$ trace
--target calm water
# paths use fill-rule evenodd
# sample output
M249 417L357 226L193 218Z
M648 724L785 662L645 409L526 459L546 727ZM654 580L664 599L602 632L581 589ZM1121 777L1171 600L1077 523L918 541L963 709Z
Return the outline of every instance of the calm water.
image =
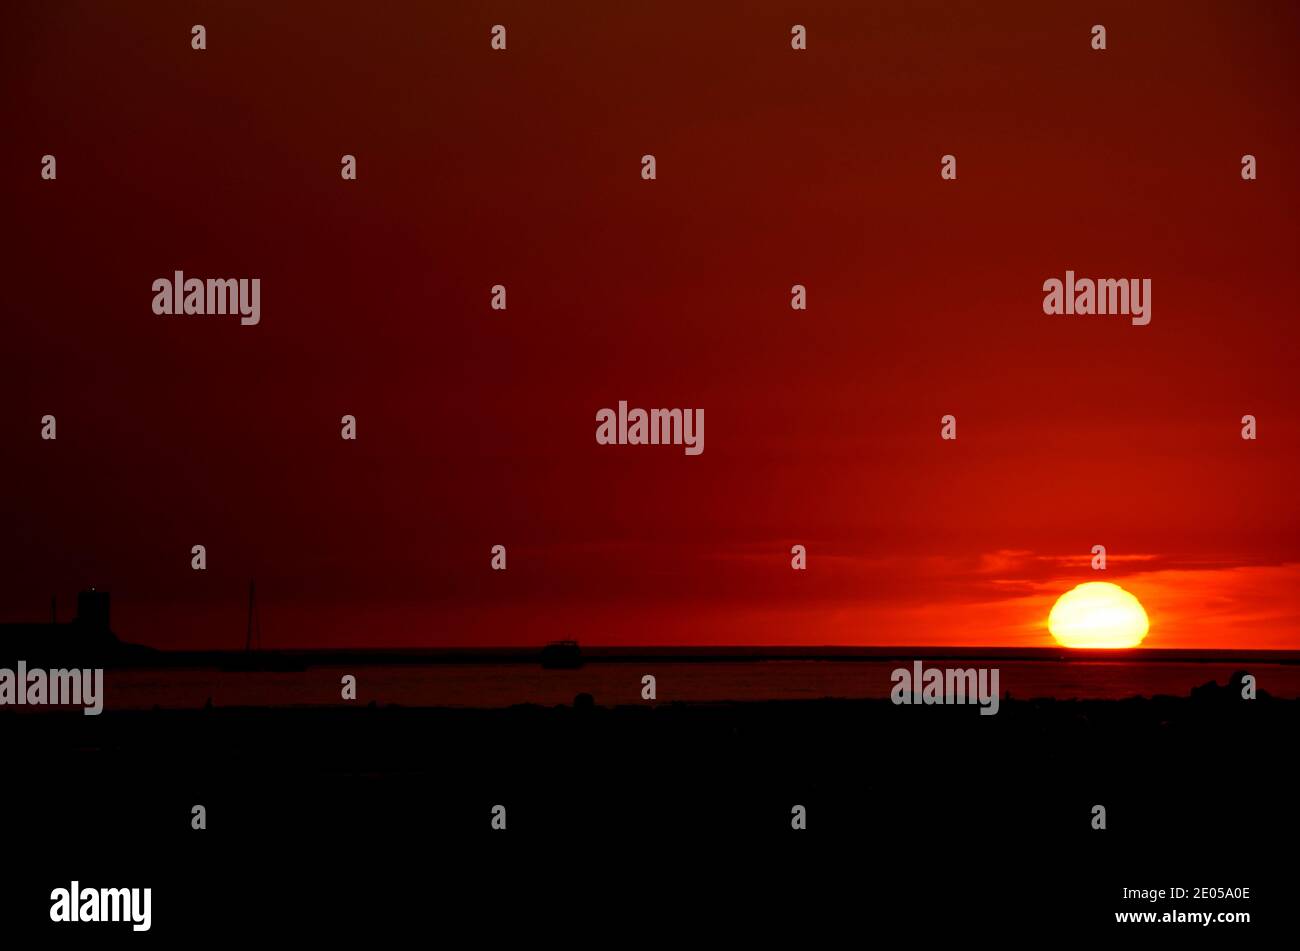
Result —
M589 692L601 706L640 703L641 677L648 672L657 678L658 702L888 697L892 670L905 664L894 661L793 661L692 663L671 662L593 663L577 670L546 670L531 664L432 664L425 666L319 667L299 673L244 673L207 670L109 671L105 679L107 709L200 708L210 699L217 706L319 705L340 703L340 678L349 672L358 678L358 702L415 706L502 707L525 703L548 705L572 703L576 693ZM1274 664L976 661L925 661L926 666L996 666L1000 671L1000 690L1016 697L1113 698L1160 694L1186 696L1192 688L1213 679L1224 685L1234 670L1247 669L1256 676L1260 689L1282 698L1300 698L1300 665Z

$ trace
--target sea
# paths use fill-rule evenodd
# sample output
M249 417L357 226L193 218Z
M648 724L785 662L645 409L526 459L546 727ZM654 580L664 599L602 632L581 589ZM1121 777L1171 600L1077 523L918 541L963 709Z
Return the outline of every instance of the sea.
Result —
M502 708L521 704L570 705L578 694L588 694L598 706L643 704L643 677L655 677L655 703L686 702L696 703L837 698L887 698L893 685L892 672L901 666L911 670L911 659L780 659L688 661L639 657L591 661L576 669L544 669L538 663L502 662L373 663L312 666L301 672L229 671L207 668L174 668L106 671L105 679L106 710L251 706L339 705L344 677L356 677L356 703L431 707ZM1227 662L1135 662L1120 660L1042 660L934 657L922 659L925 667L997 667L1002 698L1111 699L1156 695L1187 696L1193 688L1212 681L1225 686L1236 671L1246 671L1255 676L1258 690L1279 698L1300 699L1300 664L1237 659Z

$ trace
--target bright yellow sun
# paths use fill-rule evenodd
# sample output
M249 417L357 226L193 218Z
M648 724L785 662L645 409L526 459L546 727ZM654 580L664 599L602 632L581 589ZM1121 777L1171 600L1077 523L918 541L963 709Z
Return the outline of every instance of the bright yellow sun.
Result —
M1126 648L1139 645L1148 632L1149 622L1146 612L1136 597L1117 585L1106 582L1091 582L1079 585L1061 596L1051 610L1048 620L1048 629L1059 644L1071 648Z

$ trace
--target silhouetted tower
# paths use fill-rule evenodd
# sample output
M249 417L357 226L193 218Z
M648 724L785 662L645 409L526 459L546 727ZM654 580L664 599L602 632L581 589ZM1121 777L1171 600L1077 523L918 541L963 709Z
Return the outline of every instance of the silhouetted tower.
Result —
M256 612L255 601L255 589L254 582L250 579L248 620L246 642L246 652L261 648L261 637L260 618Z
M110 617L110 596L108 592L100 592L92 588L78 593L76 622L81 625L96 630L108 630Z

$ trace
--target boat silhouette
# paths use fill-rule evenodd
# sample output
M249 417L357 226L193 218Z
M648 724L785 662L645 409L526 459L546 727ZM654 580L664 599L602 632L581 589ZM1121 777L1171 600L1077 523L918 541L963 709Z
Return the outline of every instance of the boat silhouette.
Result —
M543 647L540 654L541 666L548 669L573 669L581 667L583 662L578 642L573 640L562 640L549 643Z
M245 648L243 652L229 655L223 659L220 668L225 671L248 672L301 672L306 670L306 664L299 658L290 656L282 652L262 650L260 618L256 610L254 581L250 581L249 590L249 606Z

